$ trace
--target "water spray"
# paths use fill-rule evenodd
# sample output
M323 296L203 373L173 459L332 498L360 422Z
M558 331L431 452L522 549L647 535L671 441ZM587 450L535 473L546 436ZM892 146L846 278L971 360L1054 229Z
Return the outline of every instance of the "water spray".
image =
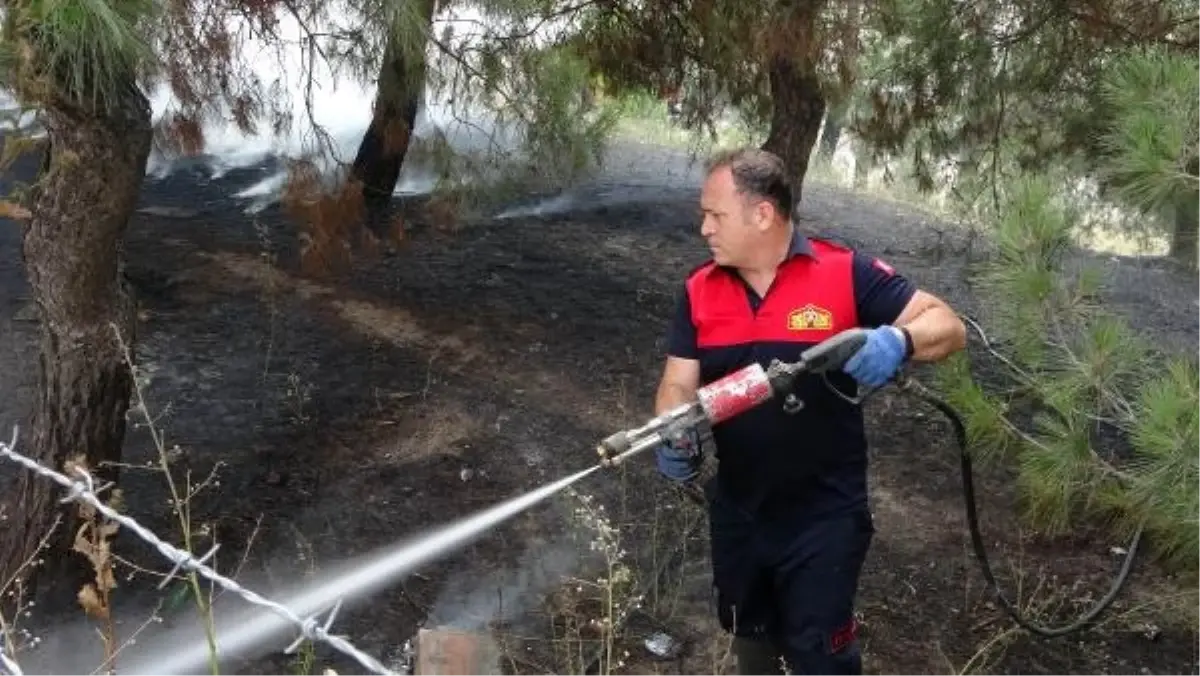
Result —
M549 498L600 469L599 464L465 518L359 559L344 562L332 576L320 578L283 597L282 603L301 616L317 616L340 603L345 603L378 591L423 564L462 547L516 515ZM217 619L218 657L222 662L232 657L244 657L258 647L288 639L295 631L294 624L265 609L253 608L230 617ZM122 673L151 674L203 673L209 666L209 652L206 642L195 640L194 630L187 626L164 637L149 653L126 659Z

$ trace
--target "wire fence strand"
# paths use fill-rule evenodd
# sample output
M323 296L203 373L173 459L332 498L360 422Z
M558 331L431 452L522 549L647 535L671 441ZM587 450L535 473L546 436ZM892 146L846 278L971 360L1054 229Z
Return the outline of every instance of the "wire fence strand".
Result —
M75 480L15 451L19 430L14 426L12 440L8 443L0 442L0 456L17 463L38 475L52 480L67 489L68 493L60 502L84 501L106 517L120 524L156 549L165 558L175 565L175 569L192 571L252 604L269 610L296 625L301 635L288 649L289 653L295 649L303 638L323 642L355 660L365 668L376 674L390 674L394 673L375 658L359 649L343 637L330 634L328 630L337 613L340 603L336 605L323 622L315 616L303 618L284 605L266 598L215 571L198 558L167 543L132 518L115 511L100 500L92 475L79 468L74 468L79 477ZM21 674L19 666L0 647L0 668L12 674Z
M23 673L18 663L6 653L4 646L0 643L0 674L4 674L14 676L23 676Z

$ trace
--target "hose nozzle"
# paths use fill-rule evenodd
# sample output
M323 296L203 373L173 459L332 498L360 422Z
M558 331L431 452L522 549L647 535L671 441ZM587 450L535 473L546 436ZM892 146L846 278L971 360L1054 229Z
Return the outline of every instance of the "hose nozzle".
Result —
M600 459L600 464L605 467L615 466L620 456L631 448L632 444L632 440L628 430L621 430L602 440L597 447L597 453Z
M698 402L682 405L655 418L640 427L619 431L602 440L597 447L597 453L600 459L600 465L604 467L614 467L624 459L660 444L678 430L689 428L704 418L704 410Z

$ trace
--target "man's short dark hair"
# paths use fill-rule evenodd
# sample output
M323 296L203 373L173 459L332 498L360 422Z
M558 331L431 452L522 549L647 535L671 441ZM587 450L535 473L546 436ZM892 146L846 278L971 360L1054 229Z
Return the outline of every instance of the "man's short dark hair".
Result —
M756 148L737 148L718 153L709 159L706 169L708 174L725 167L730 169L735 185L739 191L770 201L785 219L791 219L794 201L791 185L782 159L771 152Z

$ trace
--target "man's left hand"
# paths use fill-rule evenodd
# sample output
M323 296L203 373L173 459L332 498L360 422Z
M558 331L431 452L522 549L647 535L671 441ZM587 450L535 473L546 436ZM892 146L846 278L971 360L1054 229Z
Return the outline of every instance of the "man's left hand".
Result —
M662 443L656 450L658 470L667 478L679 483L687 483L695 479L699 474L700 467L703 460L698 438L693 430L685 430Z
M894 326L886 325L868 331L866 344L845 363L843 370L861 384L876 388L884 384L894 376L904 362L906 355L906 340L903 332Z

